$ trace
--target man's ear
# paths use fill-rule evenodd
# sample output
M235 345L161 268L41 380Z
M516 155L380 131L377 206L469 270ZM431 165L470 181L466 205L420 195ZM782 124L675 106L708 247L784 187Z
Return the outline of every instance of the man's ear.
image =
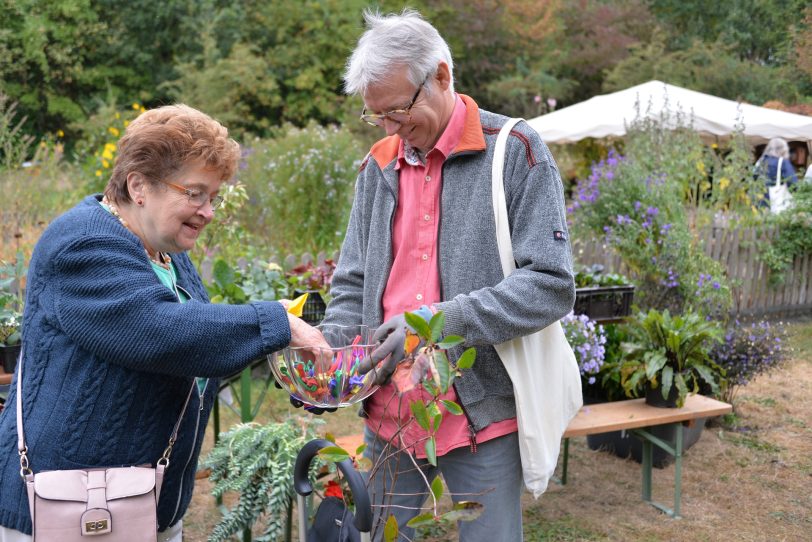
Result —
M139 172L130 172L127 176L126 183L127 181L127 188L132 202L142 201L145 199L147 182L144 176Z
M443 61L438 62L438 67L434 77L437 83L441 90L446 91L450 87L451 83L451 75L449 67L447 63Z

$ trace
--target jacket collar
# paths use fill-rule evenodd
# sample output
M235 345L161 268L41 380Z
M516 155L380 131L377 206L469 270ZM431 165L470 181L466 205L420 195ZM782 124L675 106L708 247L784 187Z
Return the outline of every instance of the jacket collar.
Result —
M458 94L467 107L462 136L456 148L452 151L451 156L463 152L480 152L485 151L486 145L480 119L479 109L474 99L462 94ZM397 135L391 135L384 138L375 143L371 149L370 154L375 160L381 170L397 158L399 148L401 144L401 138Z

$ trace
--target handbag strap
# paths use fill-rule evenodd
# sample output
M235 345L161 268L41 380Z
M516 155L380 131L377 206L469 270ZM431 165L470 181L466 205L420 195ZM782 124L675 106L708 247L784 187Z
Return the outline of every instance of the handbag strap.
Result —
M22 399L21 384L23 377L23 349L21 348L17 365L18 369L16 387L16 413L18 444L18 451L20 458L20 473L24 478L26 474L32 474L29 464L27 453L28 452L24 437L22 413ZM196 385L194 379L187 396L179 418L175 424L169 440L169 444L158 461L158 464L168 467L169 457L177 437L180 425L187 409L192 393Z
M524 119L518 118L511 118L504 124L497 137L494 152L492 166L492 197L497 241L503 273L506 278L515 270L515 261L513 255L511 237L504 188L503 174L507 140L510 132L515 125Z

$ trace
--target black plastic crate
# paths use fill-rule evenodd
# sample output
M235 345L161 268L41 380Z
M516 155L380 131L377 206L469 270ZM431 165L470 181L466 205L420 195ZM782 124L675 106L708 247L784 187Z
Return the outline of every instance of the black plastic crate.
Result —
M574 308L574 314L584 314L594 321L602 323L608 323L621 320L631 314L632 304L634 293L634 286L625 285L623 286L589 287L576 288L576 298Z
M308 291L308 297L304 305L301 318L307 323L313 326L319 325L324 318L326 310L326 305L320 293L316 291ZM298 291L293 294L294 299L304 293Z

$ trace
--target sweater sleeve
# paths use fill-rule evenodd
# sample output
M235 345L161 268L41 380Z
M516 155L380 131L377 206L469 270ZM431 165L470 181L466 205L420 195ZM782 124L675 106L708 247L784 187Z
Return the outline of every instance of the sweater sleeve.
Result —
M261 302L243 305L211 304L195 300L182 304L177 301L173 293L160 283L143 255L140 245L126 238L111 236L86 236L69 243L55 255L50 266L51 282L55 293L53 311L58 326L80 346L102 359L134 370L180 376L221 377L238 371L261 355L283 348L290 342L290 331L284 307L278 302Z
M468 345L496 344L543 329L563 317L573 309L575 292L569 236L565 213L563 187L558 170L549 151L536 135L523 124L517 126L525 138L509 137L504 175L504 183L513 254L516 266L515 271L492 287L483 288L435 305L446 313L446 332L464 336Z

